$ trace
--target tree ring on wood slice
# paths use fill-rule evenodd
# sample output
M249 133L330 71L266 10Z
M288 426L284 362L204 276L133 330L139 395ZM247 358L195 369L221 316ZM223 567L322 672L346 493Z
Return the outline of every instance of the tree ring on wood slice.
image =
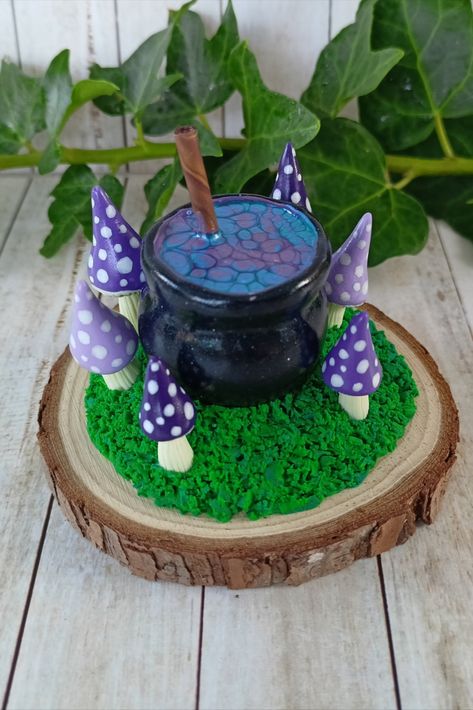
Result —
M39 442L47 467L48 478L57 501L68 520L85 538L129 568L134 574L152 580L165 580L191 585L225 585L233 589L266 586L278 583L294 585L344 568L357 559L376 555L404 542L415 532L417 519L430 524L437 514L455 460L459 431L458 413L449 387L426 349L400 325L372 306L366 306L370 316L407 360L419 388L416 413L394 452L381 459L375 468L358 487L345 490L324 500L318 507L304 512L273 516L255 521L239 516L224 524L204 516L194 517L156 506L151 500L138 496L133 488L94 447L87 434L83 397L89 374L77 366L66 350L54 365L42 398L39 414Z

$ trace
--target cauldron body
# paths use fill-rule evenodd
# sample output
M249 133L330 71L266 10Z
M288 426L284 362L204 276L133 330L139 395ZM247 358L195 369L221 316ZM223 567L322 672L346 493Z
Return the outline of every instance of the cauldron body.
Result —
M171 270L155 251L154 242L162 220L156 223L144 238L142 260L147 286L142 295L139 323L140 336L146 352L164 359L177 379L192 396L204 402L233 406L247 406L280 397L302 384L317 361L326 328L327 304L323 286L330 266L331 249L322 227L310 214L300 209L313 223L318 234L313 261L310 266L285 282L254 294L237 294L216 292L189 281ZM176 213L172 213L163 219L170 219Z

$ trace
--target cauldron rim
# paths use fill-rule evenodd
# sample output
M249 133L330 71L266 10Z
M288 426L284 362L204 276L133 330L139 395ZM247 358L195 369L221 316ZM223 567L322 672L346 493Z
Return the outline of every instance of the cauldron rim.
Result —
M267 306L272 301L278 301L283 294L287 298L306 288L309 283L317 282L327 274L332 252L330 242L321 223L303 207L290 202L250 193L233 193L213 196L213 201L225 198L251 198L264 201L278 206L285 205L300 212L313 223L317 231L317 241L313 259L310 264L291 278L252 294L242 294L217 291L195 283L181 276L169 267L163 259L153 250L156 234L164 220L168 220L182 210L192 208L190 203L183 204L157 220L143 237L142 258L153 272L155 277L169 289L197 304L214 309L223 306L230 312L235 309L239 312L247 306L254 308L256 304ZM317 286L322 288L323 282Z

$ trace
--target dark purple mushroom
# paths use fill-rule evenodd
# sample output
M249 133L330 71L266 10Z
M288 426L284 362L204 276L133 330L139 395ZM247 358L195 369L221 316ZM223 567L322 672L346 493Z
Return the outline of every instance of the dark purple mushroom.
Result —
M371 239L372 225L372 215L368 212L363 215L348 238L337 251L333 254L325 289L329 303L328 326L341 326L346 306L359 307L365 302L368 291L368 258Z
M280 159L277 176L271 196L274 199L294 203L295 205L302 206L310 212L312 212L311 204L308 198L302 177L300 167L296 156L296 152L291 143L287 143Z
M141 429L150 438L158 443L158 457L159 463L165 470L184 472L191 468L193 459L193 451L185 436L195 427L195 406L183 388L177 384L165 362L159 358L151 356L148 362L144 385L144 390L139 417Z
M379 387L382 376L382 369L374 348L369 327L369 318L367 312L360 312L351 319L344 333L327 355L322 367L323 379L327 386L339 393L339 405L354 419L361 420L367 417L369 409L369 395L373 394Z
M120 314L110 309L98 300L85 281L81 280L76 286L74 308L73 308L69 346L73 358L81 367L91 372L103 375L105 381L109 389L125 390L130 388L139 374L140 367L135 357L138 345L138 337L130 321Z
M89 279L95 289L103 293L118 297L119 311L131 321L136 330L138 326L138 316L139 294L145 283L145 279L141 266L141 238L124 219L105 191L98 185L92 189L91 201L93 222L93 242L88 263L88 271Z

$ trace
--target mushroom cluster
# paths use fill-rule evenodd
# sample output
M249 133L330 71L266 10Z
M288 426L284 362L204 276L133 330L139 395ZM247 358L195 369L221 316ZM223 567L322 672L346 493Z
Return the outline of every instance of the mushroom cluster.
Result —
M99 186L95 186L92 190L93 243L89 257L88 266L89 279L96 290L106 294L118 297L119 311L131 321L136 330L138 329L139 294L145 283L145 279L141 266L141 238L124 219L105 191Z
M138 345L138 337L130 322L125 317L110 309L98 300L85 281L81 280L76 286L69 344L71 355L80 366L88 371L102 375L109 389L124 390L130 388L137 378L140 370L139 364L135 358Z
M298 206L302 206L310 212L312 211L311 205L306 192L299 164L297 159L296 152L291 143L287 143L280 159L278 171L273 189L271 195L273 199L291 202Z
M334 326L341 327L346 306L359 307L366 301L368 290L368 258L371 239L372 223L372 215L368 212L363 215L348 238L337 251L333 254L327 281L325 285L325 291L329 302L328 321L328 327Z
M144 385L144 390L139 417L141 429L151 439L158 443L158 460L163 469L172 471L185 472L191 468L193 460L193 451L186 436L194 427L196 417L194 404L183 388L178 385L165 362L159 358L150 355L147 367Z
M339 404L353 419L360 420L367 418L369 410L369 395L373 394L379 387L382 376L382 369L374 348L369 327L369 318L367 312L360 312L353 317L343 334L332 349L328 353L322 366L323 379L326 385L339 394Z

